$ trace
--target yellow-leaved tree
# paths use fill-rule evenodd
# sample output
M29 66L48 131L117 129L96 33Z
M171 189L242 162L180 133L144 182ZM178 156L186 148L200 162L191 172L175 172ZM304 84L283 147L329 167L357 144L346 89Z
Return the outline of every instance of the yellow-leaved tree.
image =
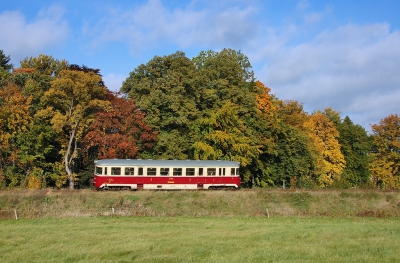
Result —
M379 125L377 124L372 125L374 144L372 156L372 160L370 164L370 168L372 179L377 185L384 189L400 189L400 118L396 113L381 120Z
M59 60L55 59L51 56L41 54L37 57L33 57L27 58L27 57L21 61L21 68L24 69L32 69L36 72L43 75L54 76L58 76L60 72L68 67L68 62L65 60Z
M61 71L59 75L51 81L51 86L49 90L44 93L43 100L48 106L37 114L44 118L48 117L53 127L59 135L64 167L69 184L69 188L73 189L76 175L72 169L74 158L77 157L80 141L85 131L94 119L98 109L105 109L109 107L109 103L106 99L107 89L103 84L102 79L97 70L92 70L85 67L81 68L75 66Z
M333 122L324 114L319 111L309 116L308 120L304 123L304 127L309 133L312 139L314 146L315 154L322 156L322 162L320 165L321 168L318 180L318 184L322 187L330 186L336 178L337 181L341 176L346 163L343 155L340 150L340 145L337 139L339 134Z

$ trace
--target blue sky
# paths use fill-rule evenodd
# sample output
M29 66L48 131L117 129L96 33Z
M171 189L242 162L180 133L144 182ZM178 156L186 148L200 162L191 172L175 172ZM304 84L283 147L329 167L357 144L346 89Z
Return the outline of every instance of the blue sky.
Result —
M374 124L391 114L400 114L400 1L394 0L284 0L280 1L238 0L209 1L205 0L182 1L176 0L123 1L63 0L58 1L44 0L4 1L0 7L0 49L10 56L15 68L23 58L44 54L73 63L100 69L106 84L111 90L118 90L131 71L141 64L146 63L156 55L161 56L183 51L190 59L203 50L219 51L224 48L240 50L249 57L257 78L270 88L280 100L296 100L303 103L307 111L323 110L328 107L340 112L342 117L347 116L370 131L370 124Z

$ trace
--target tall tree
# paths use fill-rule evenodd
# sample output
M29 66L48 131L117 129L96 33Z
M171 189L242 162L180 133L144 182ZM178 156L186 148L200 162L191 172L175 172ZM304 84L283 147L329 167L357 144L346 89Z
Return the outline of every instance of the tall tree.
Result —
M23 96L23 95L17 86L10 84L0 89L0 118L1 130L0 139L3 151L8 152L3 160L3 162L9 161L13 162L16 158L16 153L18 150L14 145L10 145L11 141L15 139L18 133L24 132L29 124L32 120L32 118L29 114L29 109L31 98Z
M280 127L273 132L274 140L276 144L274 151L266 156L265 161L268 167L268 177L273 183L268 183L274 185L281 185L285 180L285 184L293 188L308 188L316 186L315 181L316 174L318 173L317 166L312 149L309 144L309 141L306 134L295 128L284 123L279 123Z
M272 186L276 184L272 175L271 162L271 156L277 154L277 141L276 130L279 129L279 123L276 108L276 101L273 95L269 94L271 90L258 80L254 82L250 82L250 89L245 89L241 91L247 95L241 97L248 103L243 103L246 108L240 107L243 116L241 117L246 125L246 132L250 135L253 145L259 145L260 154L252 160L252 163L246 169L242 169L242 178L244 185L251 187L255 186L260 187Z
M101 77L92 72L86 73L82 71L70 70L62 70L56 78L51 81L51 88L44 93L43 100L48 106L37 114L41 116L48 116L53 127L59 135L61 147L61 152L63 156L63 162L66 174L69 181L69 188L73 189L76 175L72 169L73 161L77 156L80 142L84 133L87 128L94 120L96 111L102 109L109 107L109 103L106 99L107 89L102 83Z
M379 124L372 125L373 137L373 144L374 142L372 157L373 159L370 165L370 169L374 181L384 189L400 189L400 119L397 114L393 114L381 120Z
M368 183L370 179L370 172L368 168L369 163L370 159L370 153L372 145L371 140L366 131L362 126L353 124L353 123L347 115L337 127L339 134L338 140L341 146L341 150L344 156L346 162L346 166L343 172L343 180L351 184L351 186L357 186Z
M136 158L142 154L146 155L146 151L152 148L156 139L156 135L145 122L145 117L143 112L136 108L132 101L112 93L108 91L107 99L110 103L112 109L108 111L102 110L97 113L95 121L88 127L88 131L82 140L86 154L90 153L90 149L95 149L95 158L103 159L106 158Z
M2 99L4 103L4 112L13 112L14 121L7 120L7 118L3 118L0 122L7 123L9 130L3 129L5 135L11 130L19 130L14 135L10 137L8 149L12 152L13 162L6 164L2 167L7 171L13 171L8 174L20 175L20 181L18 186L22 186L26 185L26 179L31 180L33 174L40 174L43 180L41 186L45 186L47 182L45 178L52 173L52 165L57 159L57 142L55 137L55 133L48 122L44 121L40 118L36 118L37 110L43 109L43 104L41 100L44 93L50 86L51 76L44 75L32 68L17 68L0 82L0 89L2 89ZM20 122L16 122L15 114L18 114L20 121L25 120L26 122L22 129L20 129ZM18 181L15 181L8 186L17 186ZM7 94L14 98L11 100L7 99ZM6 104L12 101L10 105Z
M196 106L200 112L200 116L198 120L193 123L192 129L195 133L196 140L194 144L195 149L195 157L206 159L234 159L241 162L243 174L252 174L249 170L250 164L254 162L259 157L261 144L259 139L250 125L256 123L257 105L257 97L266 109L269 105L268 89L260 83L255 83L252 68L247 57L239 51L224 48L221 52L203 51L196 57L192 59L196 67L196 72L194 80L194 84L196 88L197 100ZM243 176L247 182L249 176Z
M334 124L326 115L320 112L316 112L310 116L308 121L304 125L312 139L313 139L316 156L321 155L323 162L319 164L320 166L320 174L318 180L320 186L324 187L332 185L334 180L339 180L341 176L346 163L343 155L340 149L340 145L337 139L339 137L339 133Z
M13 66L10 62L11 59L9 55L7 57L4 53L3 50L0 50L0 68L4 68L3 69L8 71L12 69L13 67Z
M174 159L200 158L205 159L219 158L223 159L238 158L240 152L243 153L243 165L248 165L256 160L259 143L251 129L247 129L249 123L256 123L256 92L254 86L253 72L247 57L240 52L224 48L221 52L201 52L199 56L190 60L181 52L162 57L155 57L146 64L140 66L133 71L123 84L121 91L134 101L135 105L142 111L146 113L146 121L154 131L159 133L157 142L154 148L154 158ZM242 149L235 149L236 145L246 146ZM208 154L207 151L212 148L214 154ZM222 116L226 117L226 123L222 125L224 121Z
M259 173L259 178L255 178L255 184L259 186L275 186L282 185L284 180L286 185L293 187L298 187L303 188L315 185L314 181L317 166L312 149L309 144L311 140L308 136L303 127L304 123L308 120L308 115L304 112L302 104L295 101L280 101L272 95L267 96L268 93L262 96L258 95L257 100L262 116L258 118L258 122L263 124L264 128L260 130L265 137L264 142L263 154L261 155L259 160L256 164L260 166ZM261 161L261 165L257 163Z
M135 105L146 114L146 121L154 131L158 133L158 140L154 149L154 158L173 159L187 159L193 156L191 153L191 144L190 126L198 117L198 111L196 107L196 102L199 98L195 92L193 84L194 64L187 58L183 52L178 52L168 56L160 57L156 56L145 65L143 64L130 73L130 76L124 81L121 91L134 101Z
M0 170L4 170L6 167L11 166L15 168L19 166L23 161L18 157L21 150L18 144L18 138L20 134L23 134L27 131L28 127L32 122L32 116L29 115L29 110L31 99L30 97L25 97L16 85L8 84L7 86L0 88L0 127L1 131L0 136ZM13 186L17 186L19 180L15 180L11 179Z

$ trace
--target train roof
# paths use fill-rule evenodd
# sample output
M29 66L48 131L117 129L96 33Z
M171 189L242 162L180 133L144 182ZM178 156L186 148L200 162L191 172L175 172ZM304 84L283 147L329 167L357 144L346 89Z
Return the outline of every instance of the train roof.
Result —
M103 159L94 161L96 165L109 166L163 166L172 167L170 166L179 167L239 167L239 163L237 162L225 160L161 160L139 159Z

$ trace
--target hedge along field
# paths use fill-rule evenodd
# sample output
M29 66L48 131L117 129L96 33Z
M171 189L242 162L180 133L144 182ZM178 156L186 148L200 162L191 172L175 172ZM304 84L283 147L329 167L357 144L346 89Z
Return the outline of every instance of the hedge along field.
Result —
M45 190L24 190L0 191L0 219L10 219L15 217L15 211L19 219L54 217L58 218L67 217L82 217L102 215L116 215L174 217L279 217L291 216L310 217L318 216L337 217L400 217L400 191L354 190L323 190L314 191L306 190L258 189L231 191L122 191L115 192L87 190Z
M399 259L400 235L400 226L398 218L352 218L310 217L283 217L267 218L256 217L248 218L238 217L234 218L218 217L155 217L110 216L104 217L57 218L10 220L1 221L0 236L0 262L156 262L358 262L395 262Z

